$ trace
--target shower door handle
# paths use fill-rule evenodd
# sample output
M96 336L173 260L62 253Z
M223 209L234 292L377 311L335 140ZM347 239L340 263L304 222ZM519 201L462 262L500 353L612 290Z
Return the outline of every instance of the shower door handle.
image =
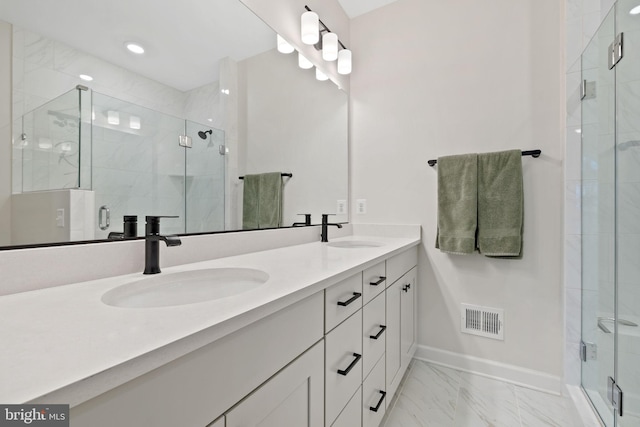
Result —
M110 209L105 205L104 205L99 208L99 228L102 230L107 230L110 226Z

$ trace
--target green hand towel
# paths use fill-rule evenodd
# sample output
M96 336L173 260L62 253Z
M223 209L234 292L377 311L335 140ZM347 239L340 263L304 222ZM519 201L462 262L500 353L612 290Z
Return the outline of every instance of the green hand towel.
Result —
M478 248L481 253L487 256L498 257L522 257L522 237L524 209L523 204L524 197L523 192L522 159L521 150L510 150L499 152L482 154L478 155Z
M259 212L259 195L260 175L247 175L244 177L243 194L243 223L242 228L246 230L249 229L255 229L259 228L259 222L258 218Z
M438 233L435 246L443 252L455 254L469 254L474 252L476 247L477 207L477 172L478 158L477 154L467 154L442 157L438 159Z
M282 176L281 172L260 174L259 197L259 211L258 218L259 228L276 228L281 226L282 222Z

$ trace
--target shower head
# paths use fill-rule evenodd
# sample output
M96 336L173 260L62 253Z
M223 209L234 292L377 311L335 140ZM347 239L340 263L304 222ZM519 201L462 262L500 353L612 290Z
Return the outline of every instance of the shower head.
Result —
M207 139L207 134L212 134L212 130L207 130L205 131L199 131L198 134L200 138L204 140Z

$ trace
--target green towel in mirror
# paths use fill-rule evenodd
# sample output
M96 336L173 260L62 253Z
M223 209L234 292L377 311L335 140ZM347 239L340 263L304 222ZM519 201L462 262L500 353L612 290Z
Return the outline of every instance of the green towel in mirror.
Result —
M280 171L270 173L247 175L244 178L243 201L243 229L277 228L281 226L282 220L282 176Z

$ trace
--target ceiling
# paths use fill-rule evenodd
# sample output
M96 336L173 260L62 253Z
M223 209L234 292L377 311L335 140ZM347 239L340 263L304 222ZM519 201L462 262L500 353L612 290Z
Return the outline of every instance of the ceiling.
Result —
M344 10L348 16L352 19L356 17L388 4L393 3L398 0L338 0Z
M275 47L275 33L238 0L187 0L163 2L159 8L157 0L131 0L116 2L97 0L1 0L0 5L0 19L16 26L61 42L82 51L182 91L187 91L219 79L219 61L226 57L242 60ZM353 18L397 0L338 0L348 16ZM138 42L147 49L143 56L137 56L124 49L124 43L131 41ZM32 41L25 40L27 51ZM90 69L83 73L92 74Z

